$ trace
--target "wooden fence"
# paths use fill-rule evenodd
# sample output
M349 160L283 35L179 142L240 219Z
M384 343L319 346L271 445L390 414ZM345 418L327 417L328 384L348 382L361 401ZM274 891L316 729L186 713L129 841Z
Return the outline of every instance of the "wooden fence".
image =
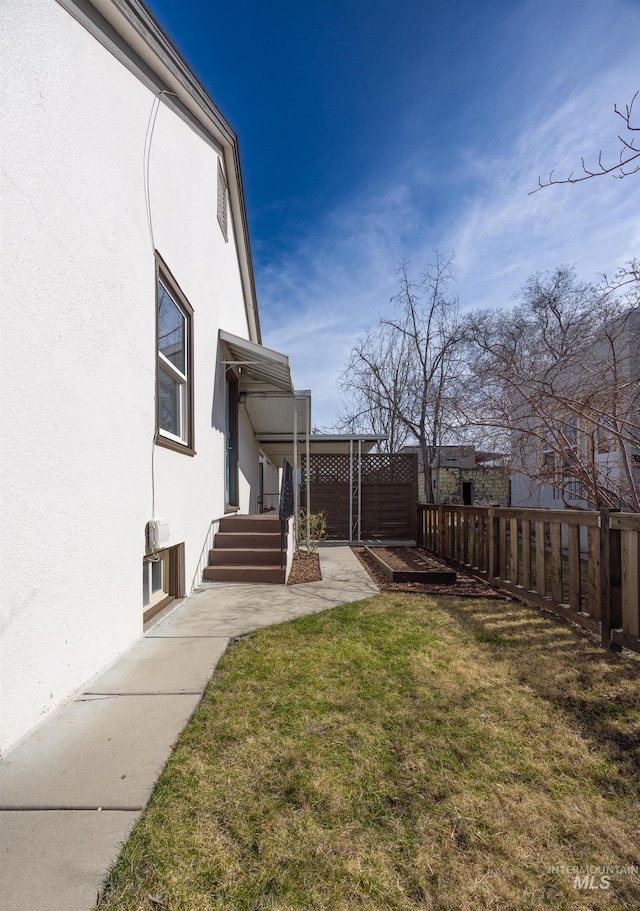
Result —
M640 515L603 511L552 510L418 504L418 538L425 547L452 563L485 579L491 584L570 620L600 635L603 646L609 648L626 647L640 652Z
M311 453L309 469L310 489L310 507L312 513L323 511L327 518L327 538L354 542L370 540L416 540L416 514L415 505L418 494L418 462L416 453L383 454L354 452L350 454ZM306 503L306 459L304 455L302 459L300 503Z

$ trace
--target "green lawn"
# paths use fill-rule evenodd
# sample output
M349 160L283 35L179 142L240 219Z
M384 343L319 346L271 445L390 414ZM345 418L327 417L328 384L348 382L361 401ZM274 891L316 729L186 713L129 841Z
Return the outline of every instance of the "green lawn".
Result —
M258 632L230 648L218 667L201 704L180 739L145 812L112 873L99 908L168 911L313 911L323 909L424 909L466 911L481 909L634 909L640 907L640 872L627 869L640 863L640 663L635 656L607 654L573 628L516 603L386 593L367 600ZM566 868L611 865L626 868L602 882L599 869L587 888Z

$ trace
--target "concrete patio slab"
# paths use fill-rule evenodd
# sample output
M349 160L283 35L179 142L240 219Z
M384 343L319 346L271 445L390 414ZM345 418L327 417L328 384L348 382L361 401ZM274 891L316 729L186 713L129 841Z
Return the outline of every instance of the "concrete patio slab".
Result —
M15 808L140 809L145 805L175 741L201 698L200 694L163 696L87 696L68 704L13 751L0 765L0 809Z
M231 636L376 595L378 589L348 546L320 548L323 581L295 586L209 583L157 620L136 645L28 737L0 763L0 908L14 911L90 911L105 876L148 799L174 743L198 703L208 679Z
M291 619L313 608L313 602L308 605L307 600L281 585L275 594L273 585L211 583L209 588L197 592L189 598L189 611L179 610L167 617L146 635L150 638L175 637L230 637L240 635L254 629ZM325 609L326 605L319 604L315 610Z
M194 638L145 638L136 643L122 658L85 689L87 694L136 694L140 695L159 694L201 693L228 644L228 637Z
M121 846L127 839L139 814L135 812L105 811L42 811L32 812L10 811L0 812L0 885L1 905L7 911L87 911L95 905L99 887L119 853Z
M210 583L204 585L190 597L184 610L181 608L165 617L161 622L147 633L148 638L165 637L230 637L240 635L257 628L288 621L296 617L325 610L342 604L360 600L378 593L378 588L348 546L326 546L319 549L321 563L322 581L295 586L281 586L250 584Z

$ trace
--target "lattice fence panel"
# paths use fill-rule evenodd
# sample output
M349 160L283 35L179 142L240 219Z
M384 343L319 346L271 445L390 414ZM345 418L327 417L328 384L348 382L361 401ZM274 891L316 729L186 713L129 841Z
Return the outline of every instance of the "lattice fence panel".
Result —
M362 456L362 482L372 482L382 484L412 484L417 482L417 460L413 454L368 454Z
M413 454L363 454L361 465L361 479L363 483L412 484L417 482L417 460ZM310 459L310 476L312 484L324 484L349 483L351 477L350 466L350 456L346 454L313 454ZM357 453L353 455L353 476L355 482L358 478L358 462ZM303 483L306 464L306 457L302 455Z
M350 478L350 458L348 454L312 454L310 460L310 476L311 484L349 484ZM303 455L301 460L302 470L302 481L304 485L306 478L306 456Z

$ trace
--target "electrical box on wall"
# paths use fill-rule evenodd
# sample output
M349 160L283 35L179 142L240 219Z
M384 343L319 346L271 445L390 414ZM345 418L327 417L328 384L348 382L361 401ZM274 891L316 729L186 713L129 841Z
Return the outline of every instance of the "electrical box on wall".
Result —
M168 545L170 538L170 532L168 520L163 519L154 519L147 522L145 535L146 543L146 552L148 553L157 551Z

